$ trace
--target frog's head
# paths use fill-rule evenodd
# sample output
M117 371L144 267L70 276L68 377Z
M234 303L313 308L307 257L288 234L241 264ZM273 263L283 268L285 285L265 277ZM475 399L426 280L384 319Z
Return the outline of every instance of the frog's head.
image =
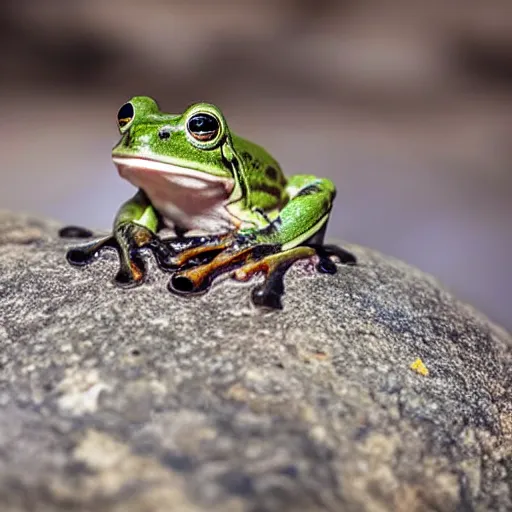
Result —
M157 104L151 97L136 96L122 106L117 113L117 123L122 137L112 151L113 160L121 176L146 191L148 187L172 187L186 191L208 191L209 196L213 194L229 196L234 186L234 175L226 159L226 150L230 143L230 134L224 117L219 109L211 104L199 103L190 106L183 114L175 115L161 112Z

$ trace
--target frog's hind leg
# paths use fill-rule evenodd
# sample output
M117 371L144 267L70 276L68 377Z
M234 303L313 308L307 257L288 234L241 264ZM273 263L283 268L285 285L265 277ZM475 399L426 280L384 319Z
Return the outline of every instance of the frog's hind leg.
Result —
M295 175L290 178L286 187L287 192L290 199L282 209L277 218L261 229L252 229L241 231L254 237L257 243L272 243L279 244L285 250L300 245L313 238L318 243L322 243L325 226L328 220L336 192L333 182L327 179L319 178L312 175Z
M281 214L280 235L286 245L288 236L282 218L291 217L297 213L303 213L301 221L297 223L298 229L305 229L305 235L299 235L295 238L295 242L314 248L319 259L316 270L326 273L336 273L336 267L329 257L336 256L342 264L356 264L356 259L354 255L342 248L331 244L324 244L325 235L333 201L336 195L334 184L328 179L321 179L307 175L297 175L291 177L287 186L291 198ZM293 233L294 229L292 225L289 231Z
M335 193L334 185L330 180L318 179L313 176L295 176L290 180L289 191L291 198L277 218L262 229L248 229L204 245L180 252L173 260L178 270L171 279L169 285L170 291L180 294L195 294L207 291L215 278L222 274L234 275L235 279L246 280L259 271L266 275L265 282L253 292L253 300L256 304L281 309L281 297L284 291L283 277L290 266L296 261L318 255L317 269L321 272L335 273L337 267L330 259L331 254L341 254L340 260L353 261L353 257L341 249L322 246L323 236ZM212 254L215 256L190 268L188 262L205 254Z

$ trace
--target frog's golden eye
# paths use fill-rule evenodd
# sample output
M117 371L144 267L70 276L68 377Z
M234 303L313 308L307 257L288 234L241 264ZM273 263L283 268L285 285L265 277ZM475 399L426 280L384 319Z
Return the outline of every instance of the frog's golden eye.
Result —
M132 120L134 116L134 109L132 103L125 103L119 110L117 116L118 125L121 129L128 124Z
M197 113L190 117L187 124L187 128L190 134L197 140L202 142L211 141L218 135L220 128L219 120L213 115L206 113Z

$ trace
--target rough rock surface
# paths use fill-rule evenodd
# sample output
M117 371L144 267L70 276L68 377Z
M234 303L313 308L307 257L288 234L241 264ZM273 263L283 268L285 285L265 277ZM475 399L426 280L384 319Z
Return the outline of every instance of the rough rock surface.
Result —
M434 279L406 265L363 248L348 246L361 260L357 267L342 267L336 276L312 274L305 265L297 265L288 276L284 311L264 314L249 307L249 287L222 283L203 298L177 299L166 291L167 276L154 267L146 285L126 292L110 283L116 266L113 254L84 269L70 268L63 259L67 242L56 238L57 224L5 213L0 215L0 493L1 511L204 511L457 511L512 510L512 355L509 335L441 288ZM409 366L419 357L429 370L428 376L414 371Z

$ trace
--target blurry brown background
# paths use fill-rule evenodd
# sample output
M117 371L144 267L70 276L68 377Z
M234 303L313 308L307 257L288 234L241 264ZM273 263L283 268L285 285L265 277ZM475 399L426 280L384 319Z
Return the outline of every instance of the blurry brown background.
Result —
M52 216L65 222L107 228L119 204L133 192L117 175L108 153L117 139L115 117L118 107L134 94L153 95L165 111L178 112L191 102L204 100L220 104L234 130L270 149L288 173L315 173L335 179L339 191L329 235L372 247L398 257L436 275L458 295L512 329L511 301L512 211L512 1L493 1L277 0L136 1L132 0L3 0L0 9L0 207Z

